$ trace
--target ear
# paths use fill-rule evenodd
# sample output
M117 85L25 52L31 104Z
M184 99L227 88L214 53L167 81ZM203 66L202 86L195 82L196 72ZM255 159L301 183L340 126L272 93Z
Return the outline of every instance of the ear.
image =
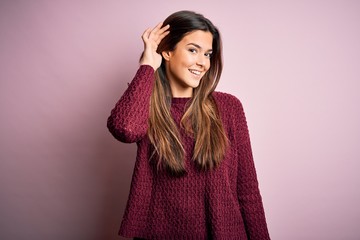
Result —
M167 61L169 61L169 60L171 57L171 51L163 51L161 54L163 58Z

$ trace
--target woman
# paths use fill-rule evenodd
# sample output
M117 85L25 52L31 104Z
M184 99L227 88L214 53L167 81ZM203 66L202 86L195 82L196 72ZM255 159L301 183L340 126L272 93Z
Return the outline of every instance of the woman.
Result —
M119 234L126 237L134 237L144 239L269 239L265 216L253 161L247 125L242 106L239 100L231 95L214 91L222 72L222 49L219 31L210 21L201 15L190 11L181 11L173 14L153 29L147 29L142 36L144 44L144 51L140 60L140 66L133 80L112 111L108 121L108 128L115 138L123 142L137 142L138 149L130 192Z

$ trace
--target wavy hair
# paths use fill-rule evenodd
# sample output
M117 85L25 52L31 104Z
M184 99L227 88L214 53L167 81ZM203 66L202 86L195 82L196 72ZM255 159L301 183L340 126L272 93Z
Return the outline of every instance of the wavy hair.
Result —
M160 43L157 50L160 54L164 51L173 51L178 43L183 37L192 32L198 30L210 32L213 36L212 49L212 54L210 60L210 68L202 78L198 87L193 90L193 94L191 99L188 103L187 109L181 120L181 126L195 139L195 145L192 159L202 170L212 169L219 165L225 154L228 142L216 104L211 94L215 89L219 81L222 71L222 45L219 31L210 21L202 15L191 11L180 11L172 14L163 22L163 26L170 25L170 32ZM170 112L172 93L166 74L166 68L164 58L161 65L155 72L155 83L150 103L150 112L148 134L149 139L154 148L154 153L158 154L158 167L164 167L174 174L180 175L185 173L185 165L184 160L185 152L176 123L173 119Z

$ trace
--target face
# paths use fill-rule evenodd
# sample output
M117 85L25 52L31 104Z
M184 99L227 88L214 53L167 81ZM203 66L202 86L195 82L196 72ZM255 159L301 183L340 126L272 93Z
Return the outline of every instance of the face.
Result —
M199 86L200 81L204 75L210 68L210 59L212 51L212 45L213 37L211 33L205 31L197 30L188 34L178 43L173 51L164 51L162 54L165 60L166 68L166 74L172 91L173 97L191 97L192 95L193 89Z

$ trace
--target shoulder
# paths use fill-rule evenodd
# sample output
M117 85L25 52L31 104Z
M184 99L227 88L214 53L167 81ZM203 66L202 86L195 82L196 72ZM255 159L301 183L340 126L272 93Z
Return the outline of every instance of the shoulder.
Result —
M213 96L215 102L223 123L229 135L229 140L239 137L239 139L243 139L247 138L248 129L247 128L247 123L245 113L241 101L235 96L227 93L219 92L213 92L212 96Z
M225 122L228 121L232 122L235 121L241 121L245 119L245 114L243 106L240 100L235 96L231 94L216 91L212 93L212 94L219 112L222 118Z
M231 94L217 91L216 91L212 93L212 95L213 97L220 110L224 110L228 109L228 110L236 108L238 108L242 109L242 104L240 100L235 96Z

